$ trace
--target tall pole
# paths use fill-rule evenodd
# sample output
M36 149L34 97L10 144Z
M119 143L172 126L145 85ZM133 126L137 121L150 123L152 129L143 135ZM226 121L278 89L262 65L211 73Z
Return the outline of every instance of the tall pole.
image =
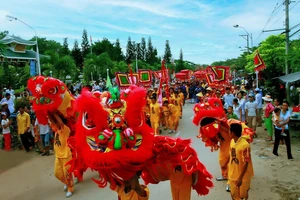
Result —
M290 0L285 0L285 15L286 13L285 24L286 40L286 44L285 55L286 53L285 62L285 73L286 75L289 74L288 56L289 54L289 34L290 30L289 25L289 6ZM286 84L286 93L287 97L286 95L288 101L290 100L289 93L290 93L289 89L289 85L287 81Z
M250 54L249 43L249 34L247 34L247 48L248 54Z
M40 58L39 55L38 43L36 30L32 27L26 23L21 20L17 18L14 18L19 21L33 30L35 34L36 44L36 66L38 74L39 75L41 75Z

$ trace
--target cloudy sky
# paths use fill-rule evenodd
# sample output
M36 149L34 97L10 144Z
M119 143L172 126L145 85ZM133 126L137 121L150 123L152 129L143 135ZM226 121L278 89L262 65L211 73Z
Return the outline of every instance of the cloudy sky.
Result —
M169 39L174 60L178 58L180 49L183 48L184 59L201 64L209 64L214 61L237 57L241 52L240 47L246 47L246 40L238 36L246 32L240 28L233 28L233 25L237 24L245 28L248 32L253 34L253 42L255 46L272 33L260 34L263 29L284 28L284 11L283 0L180 0L141 0L137 1L131 0L26 0L22 1L16 0L10 0L1 5L0 12L0 31L7 30L12 34L28 39L34 35L32 30L17 21L10 22L4 16L9 15L15 16L35 28L39 37L44 37L62 42L67 36L71 49L75 38L81 42L82 30L85 28L95 41L100 40L104 37L114 42L116 38L120 39L122 47L125 47L129 36L135 41L139 42L141 37L151 37L153 45L158 49L159 55L163 55L164 51L165 41ZM296 0L290 6L291 27L299 23L300 15L300 0ZM276 9L268 23L266 24L275 7Z

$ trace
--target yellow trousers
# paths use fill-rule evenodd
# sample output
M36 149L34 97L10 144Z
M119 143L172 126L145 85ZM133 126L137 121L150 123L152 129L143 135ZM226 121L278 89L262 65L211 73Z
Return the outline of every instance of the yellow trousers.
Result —
M173 200L189 200L191 199L192 183L192 176L188 176L186 175L182 172L175 171L175 174L173 170L173 173L171 173L170 180L171 189L172 197Z
M169 115L168 122L168 127L170 130L174 130L176 131L178 127L179 120L179 116L177 115L171 115L170 117Z
M150 119L151 124L151 128L155 131L154 132L155 135L159 135L159 121L153 120Z
M248 198L248 192L250 189L251 180L245 181L243 181L241 186L238 189L236 186L236 181L230 180L229 181L230 189L232 200L239 200L243 199L247 200Z
M71 155L70 157L66 158L57 158L56 156L55 160L54 173L55 177L59 180L64 184L67 185L69 193L74 191L74 183L72 173L68 172L69 166L66 166L66 163L72 159Z
M219 163L221 170L222 175L224 178L228 178L228 165L227 165L229 158L230 160L229 154L228 157L223 157L219 156Z

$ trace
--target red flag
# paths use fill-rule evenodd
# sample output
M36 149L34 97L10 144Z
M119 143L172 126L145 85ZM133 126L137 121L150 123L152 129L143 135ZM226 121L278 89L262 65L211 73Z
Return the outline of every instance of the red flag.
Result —
M255 67L254 70L257 71L261 71L265 69L266 67L266 66L258 51L256 51L255 54L254 59L254 63Z

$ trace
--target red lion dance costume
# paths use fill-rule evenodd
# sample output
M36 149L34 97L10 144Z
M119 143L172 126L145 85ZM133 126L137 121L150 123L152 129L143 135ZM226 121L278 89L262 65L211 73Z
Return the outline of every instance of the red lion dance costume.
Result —
M54 78L41 76L37 76L32 78L28 80L28 88L32 94L33 98L32 99L32 105L39 123L44 125L48 124L48 112L58 112L59 115L65 118L68 122L67 126L70 128L73 133L75 132L76 116L74 106L75 100L68 90L67 86L63 82L59 80Z
M59 80L54 78L41 76L37 76L32 78L28 80L28 88L33 96L31 100L35 113L39 123L46 126L49 122L48 117L49 113L53 113L53 112L57 113L60 117L65 118L67 122L65 125L68 126L71 131L71 135L74 135L76 126L77 119L75 109L75 100L72 94L68 90L67 86L63 82ZM75 177L81 182L83 173L87 169L83 165L82 168L75 172L74 173Z
M229 130L230 124L234 123L238 123L242 125L243 130L242 134L244 138L247 138L248 142L253 142L252 138L254 134L253 130L249 128L243 123L237 120L232 119L228 120L226 115L223 109L223 106L221 100L217 98L209 98L208 102L203 104L196 104L194 108L195 118L194 116L193 122L196 126L200 125L199 134L197 137L202 139L206 146L211 148L211 151L215 151L219 150L219 162L221 169L223 178L227 180L227 168L226 164L228 161L230 156L229 152L230 146L230 142L232 138L229 137Z
M119 185L124 184L124 181L129 180L139 172L146 184L151 183L156 184L161 181L170 180L172 185L172 173L176 168L180 168L181 172L186 176L190 176L195 172L197 175L197 182L192 186L200 196L208 194L209 190L213 185L211 181L212 177L206 169L204 165L200 162L194 149L190 147L191 141L178 138L174 138L162 136L154 136L153 131L145 122L143 113L143 109L146 104L146 92L144 88L140 88L136 86L132 86L120 95L119 88L111 88L107 97L102 97L97 94L84 90L81 95L76 101L76 110L80 113L76 128L76 133L74 137L69 138L69 145L73 152L73 160L69 163L72 171L76 171L84 165L99 173L100 180L94 180L101 188L106 187L109 182L112 189Z

